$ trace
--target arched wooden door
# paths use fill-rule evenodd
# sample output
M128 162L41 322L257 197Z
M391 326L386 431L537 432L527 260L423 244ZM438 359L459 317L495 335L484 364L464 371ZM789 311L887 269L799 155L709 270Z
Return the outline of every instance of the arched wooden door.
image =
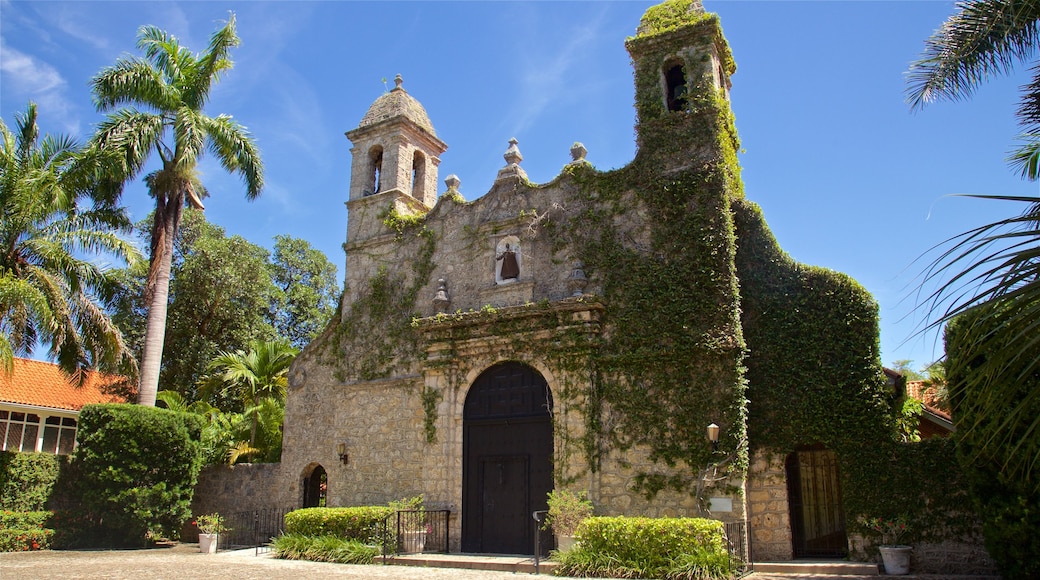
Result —
M472 553L533 554L536 524L532 518L533 511L546 509L546 496L553 486L552 477L553 435L551 416L552 397L545 379L534 369L521 363L507 362L490 367L477 378L467 396L464 409L463 450L463 512L462 551ZM547 535L540 542L545 551L550 547L551 536Z
M786 471L793 554L795 558L812 557L842 557L848 553L848 544L837 460L833 451L821 448L807 448L791 453L786 460Z

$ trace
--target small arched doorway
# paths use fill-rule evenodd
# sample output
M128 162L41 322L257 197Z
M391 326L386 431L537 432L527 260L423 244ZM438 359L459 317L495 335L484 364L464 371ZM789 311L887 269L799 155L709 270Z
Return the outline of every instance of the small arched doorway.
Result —
M316 464L306 472L303 479L303 494L302 507L306 508L311 507L326 507L327 481L327 472L320 464Z
M842 557L848 554L848 543L837 459L834 451L819 447L810 447L795 451L787 457L785 467L788 491L788 500L791 526L793 554L795 558L816 557Z
M477 378L467 396L464 409L463 448L463 512L462 551L476 553L533 554L535 525L531 512L546 509L546 496L553 486L552 475L553 436L551 413L552 397L546 381L538 371L516 361L493 365ZM546 535L540 543L546 551L551 545L551 535Z

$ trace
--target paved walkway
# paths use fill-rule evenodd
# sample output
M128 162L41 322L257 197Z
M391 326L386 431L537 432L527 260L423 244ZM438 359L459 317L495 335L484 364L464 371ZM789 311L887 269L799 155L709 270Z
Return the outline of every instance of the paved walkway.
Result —
M140 550L92 551L48 551L0 553L0 580L71 579L147 579L152 580L217 579L294 580L301 577L323 578L327 577L384 580L517 580L530 574L446 568L370 565L364 566L274 559L269 553L256 556L253 549L212 554L200 554L197 544L184 543L165 548ZM744 580L782 580L801 579L824 580L864 580L870 577L802 574L775 574L753 573ZM952 578L968 579L973 577L920 575L899 577L905 580L946 580Z

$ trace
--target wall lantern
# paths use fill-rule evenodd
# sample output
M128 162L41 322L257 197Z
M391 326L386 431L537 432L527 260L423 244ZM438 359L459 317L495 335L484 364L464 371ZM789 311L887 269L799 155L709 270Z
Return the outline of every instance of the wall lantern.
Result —
M337 444L337 452L340 459L343 465L347 465L349 462L349 455L347 451L347 445L344 441Z
M718 447L720 427L716 424L712 423L707 426L706 430L707 438L712 444L713 451L718 451Z

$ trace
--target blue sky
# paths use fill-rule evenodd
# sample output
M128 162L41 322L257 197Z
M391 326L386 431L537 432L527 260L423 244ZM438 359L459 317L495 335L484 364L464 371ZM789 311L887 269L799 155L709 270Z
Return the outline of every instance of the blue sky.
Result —
M517 137L528 175L534 182L549 182L569 160L570 144L583 141L590 161L602 170L623 166L634 157L633 78L623 39L633 34L650 1L570 2L278 2L32 2L0 0L0 114L9 126L31 98L38 103L43 131L87 138L102 117L93 109L89 89L90 77L122 55L135 52L136 28L147 23L167 30L196 52L205 48L211 33L234 11L242 44L233 54L235 68L215 86L207 113L230 113L253 133L262 151L268 184L259 201L246 202L240 181L206 159L200 167L211 196L206 202L208 220L268 248L277 234L306 238L343 270L350 144L343 134L357 125L371 103L402 74L405 88L425 106L439 137L449 145L439 168L440 177L457 174L466 199L481 197L490 187L511 137ZM918 368L943 354L934 334L914 336L922 317L913 311L921 255L950 236L1019 211L1019 207L950 196L962 193L1036 195L1036 185L1019 180L1003 162L1018 132L1013 115L1023 74L988 82L970 101L934 104L912 114L904 100L904 71L921 52L924 40L955 10L952 1L777 1L705 0L707 10L718 13L737 62L731 97L744 152L740 158L748 198L759 204L780 245L797 261L848 273L866 287L880 303L882 362L911 359ZM123 198L137 221L153 206L140 183L128 187Z

